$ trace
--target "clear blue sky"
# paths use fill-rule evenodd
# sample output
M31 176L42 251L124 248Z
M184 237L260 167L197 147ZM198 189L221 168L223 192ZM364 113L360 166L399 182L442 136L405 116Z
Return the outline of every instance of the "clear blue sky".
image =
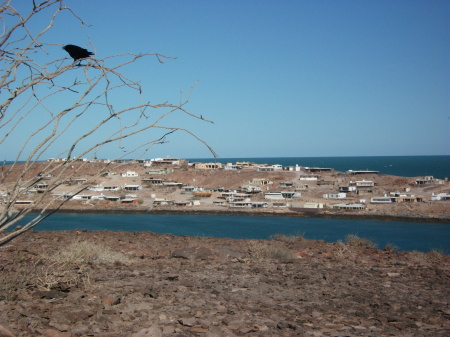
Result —
M152 102L179 99L180 91L187 93L190 87L198 81L191 97L189 110L215 122L211 124L197 120L182 118L175 125L188 128L206 141L222 157L275 157L409 155L450 155L450 1L359 0L341 1L267 1L263 0L193 1L188 0L166 1L69 1L65 3L92 27L81 29L77 22L58 22L60 28L51 35L51 42L76 44L88 48L90 39L96 48L98 58L126 52L155 52L178 57L163 64L151 59L127 69L133 79L141 81L145 93ZM154 148L147 157L177 157L188 158L211 157L209 151L200 143L188 136L174 134L169 143ZM55 58L65 57L63 50L54 47ZM105 153L104 157L118 155Z

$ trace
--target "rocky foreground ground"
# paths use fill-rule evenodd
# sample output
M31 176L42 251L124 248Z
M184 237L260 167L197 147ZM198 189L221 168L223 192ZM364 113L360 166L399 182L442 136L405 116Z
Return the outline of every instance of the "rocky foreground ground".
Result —
M0 336L131 336L135 337L174 336L448 336L450 332L450 257L439 253L397 252L391 247L376 249L366 240L353 237L346 242L328 243L295 237L278 236L271 240L241 240L164 235L150 233L67 231L50 232L32 231L0 248Z

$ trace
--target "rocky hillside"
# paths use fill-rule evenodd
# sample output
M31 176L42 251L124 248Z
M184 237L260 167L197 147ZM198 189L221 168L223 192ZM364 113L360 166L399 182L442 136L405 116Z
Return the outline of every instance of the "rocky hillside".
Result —
M32 231L0 249L0 336L115 336L151 337L158 336L417 336L447 336L450 329L450 257L439 253L395 252L395 247L387 247L383 250L373 248L370 241L351 236L346 243L328 243L295 237L278 236L271 240L240 240L162 235L151 233L64 231L52 232Z

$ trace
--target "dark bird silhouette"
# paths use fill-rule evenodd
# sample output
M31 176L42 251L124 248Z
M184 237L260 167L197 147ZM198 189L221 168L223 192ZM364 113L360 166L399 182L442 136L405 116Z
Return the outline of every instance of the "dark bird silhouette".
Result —
M90 52L86 49L82 48L78 46L69 44L70 45L65 45L65 46L61 48L64 49L74 60L75 63L78 59L79 60L90 57L90 56L95 55L91 52Z

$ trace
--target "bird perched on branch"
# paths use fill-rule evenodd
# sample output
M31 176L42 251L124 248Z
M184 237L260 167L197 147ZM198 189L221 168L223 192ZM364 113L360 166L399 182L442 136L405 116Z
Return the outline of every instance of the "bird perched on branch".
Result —
M74 60L75 63L78 59L79 60L90 57L90 56L95 55L91 52L90 52L86 49L82 48L78 46L69 44L70 45L65 45L65 46L61 48L64 49Z

